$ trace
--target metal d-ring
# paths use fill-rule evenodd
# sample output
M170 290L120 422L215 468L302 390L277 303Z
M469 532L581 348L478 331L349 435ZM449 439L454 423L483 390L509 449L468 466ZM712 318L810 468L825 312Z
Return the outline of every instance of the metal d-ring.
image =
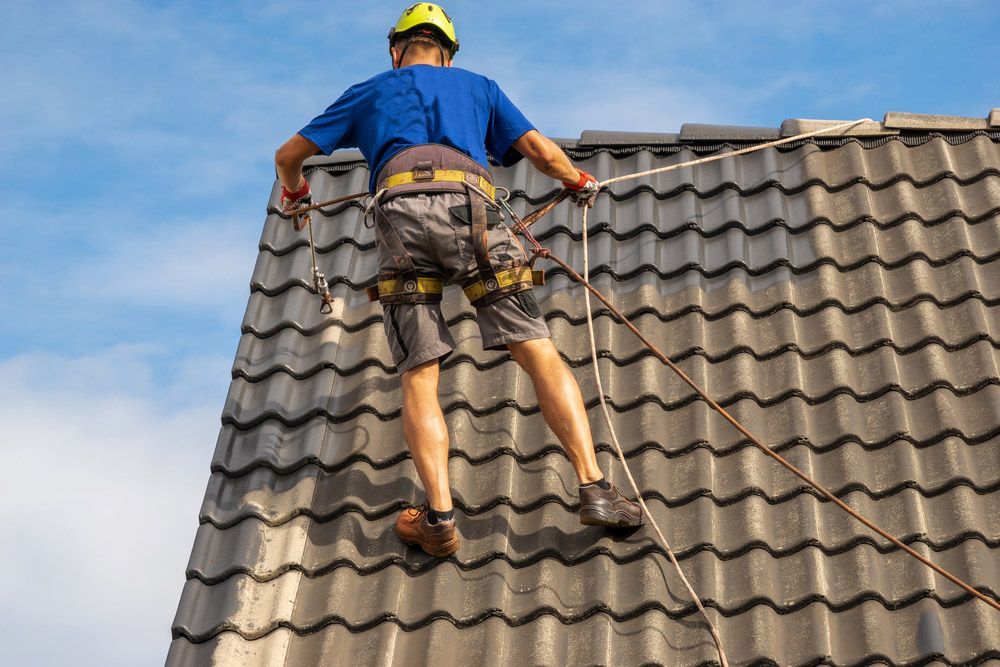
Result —
M375 225L374 214L375 210L381 197L386 191L386 189L381 189L373 195L366 196L362 201L362 205L364 210L363 219L363 223L366 228L373 229ZM371 224L369 224L369 217L371 217Z

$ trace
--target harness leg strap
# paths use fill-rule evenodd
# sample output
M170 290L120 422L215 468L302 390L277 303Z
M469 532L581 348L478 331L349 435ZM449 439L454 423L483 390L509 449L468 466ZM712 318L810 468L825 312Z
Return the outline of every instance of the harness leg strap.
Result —
M412 260L412 256L406 249L395 227L382 210L376 198L373 202L374 217L396 267L396 271L380 271L378 278L380 285L391 283L398 287L390 293L381 293L383 290L375 290L381 303L419 303L434 300L434 296L420 290L421 283ZM370 300L373 295L369 289L368 293ZM440 291L436 296L436 300L440 300Z
M489 252L489 242L485 198L470 187L466 186L470 202L470 217L472 242L478 270L478 280L463 287L464 292L474 306L478 307L490 304L506 296L531 289L533 282L533 271L522 261L513 261L510 266L500 265L499 270L491 258Z

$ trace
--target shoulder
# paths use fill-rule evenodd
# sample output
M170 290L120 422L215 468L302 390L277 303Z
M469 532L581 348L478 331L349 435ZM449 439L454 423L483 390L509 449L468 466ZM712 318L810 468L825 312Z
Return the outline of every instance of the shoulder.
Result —
M331 105L328 111L337 108L343 109L361 107L370 102L373 96L377 95L378 91L386 86L386 76L392 74L392 71L379 73L363 81L358 82L344 90L338 98Z
M384 85L390 80L397 77L399 70L388 70L376 74L365 80L354 84L345 91L345 94L354 96L363 95Z
M377 87L395 75L395 71L391 70L387 70L376 74L365 80L357 83L350 87L348 90L362 91L371 89Z
M484 94L494 103L501 96L502 92L498 84L492 79L479 73L454 67L447 68L452 76L463 80L466 86L471 89L477 90Z
M462 78L483 85L495 86L496 85L494 81L483 75L472 71L457 67L452 67L448 68L440 68L449 72L451 76Z

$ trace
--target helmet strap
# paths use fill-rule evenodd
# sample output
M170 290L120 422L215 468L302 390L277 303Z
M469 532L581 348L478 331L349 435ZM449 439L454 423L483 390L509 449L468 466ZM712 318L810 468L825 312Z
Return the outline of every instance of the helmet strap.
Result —
M413 41L412 36L407 36L402 39L403 44L402 49L399 54L398 67L394 62L394 69L401 67L406 54ZM448 60L447 53L445 47L441 44L439 40L431 38L437 44L441 58L441 66L445 66Z

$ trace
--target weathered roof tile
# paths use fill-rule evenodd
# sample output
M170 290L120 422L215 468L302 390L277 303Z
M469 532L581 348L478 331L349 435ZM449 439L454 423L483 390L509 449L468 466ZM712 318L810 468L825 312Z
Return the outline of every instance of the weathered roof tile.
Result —
M437 560L400 543L391 529L397 510L424 497L403 440L398 382L382 333L381 310L360 292L375 272L374 238L357 203L335 206L314 216L320 260L334 293L334 314L323 317L309 288L308 247L277 212L275 188L264 229L198 532L174 626L168 664L450 664L457 655L473 664L707 664L716 658L713 645L649 529L621 535L579 525L573 467L542 420L534 394L508 354L482 351L473 311L457 288L448 287L442 309L459 345L443 365L441 394L451 438L450 471L463 548L451 558ZM593 282L748 428L891 532L993 596L1000 594L1000 254L1000 140L996 109L987 120L893 114L838 136L617 184L591 210L589 234ZM870 533L750 445L598 307L595 323L606 392L629 465L736 663L979 663L999 657L1000 616ZM734 143L759 142L835 122L790 119L780 129L685 125L679 134L588 132L566 148L601 179L682 162ZM550 264L538 297L558 347L581 385L603 471L621 487L625 481L596 401L581 291ZM365 189L367 173L357 153L310 160L309 177L318 201ZM533 229L544 244L575 266L582 265L578 211L562 205ZM557 185L522 164L496 172L522 213L555 193Z

